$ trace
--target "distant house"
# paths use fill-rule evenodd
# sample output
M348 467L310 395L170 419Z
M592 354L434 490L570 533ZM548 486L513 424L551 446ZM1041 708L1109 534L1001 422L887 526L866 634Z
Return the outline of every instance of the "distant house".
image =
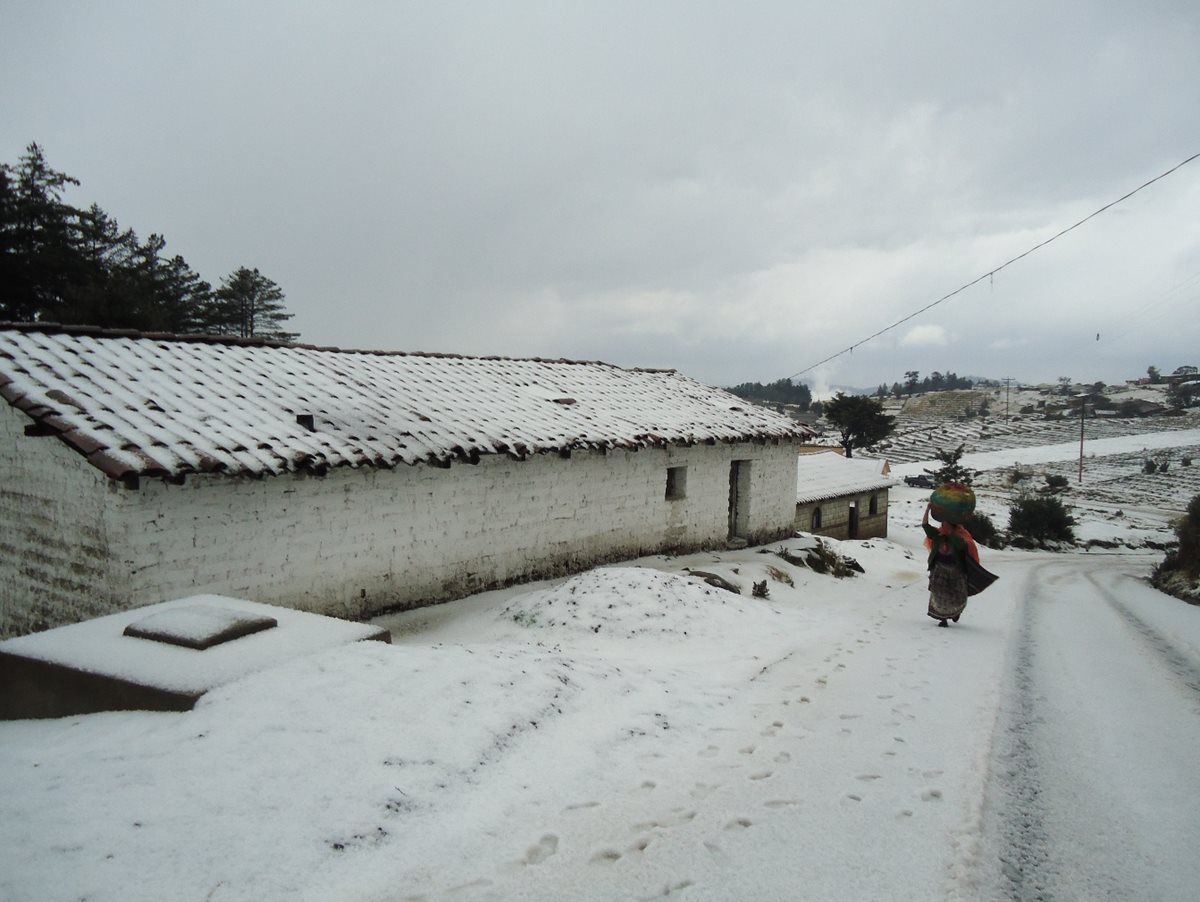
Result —
M671 371L624 369L596 362L345 351L250 340L145 335L36 325L0 327L0 542L0 635L11 635L203 591L350 617L461 596L476 590L654 552L762 542L792 533L797 443L811 433L791 420Z
M1185 365L1176 368L1171 374L1166 374L1161 376L1161 381L1168 386L1179 385L1197 380L1198 371L1195 366Z
M889 475L890 468L886 461L855 458L847 459L837 452L800 454L798 458L795 527L799 531L840 539L861 539L886 536L889 490L899 482Z

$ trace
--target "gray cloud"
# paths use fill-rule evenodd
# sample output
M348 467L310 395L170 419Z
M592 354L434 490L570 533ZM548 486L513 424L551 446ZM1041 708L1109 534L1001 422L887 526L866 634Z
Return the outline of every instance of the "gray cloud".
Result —
M1192 4L1162 2L1126 8L1078 1L1054 4L560 4L356 4L297 8L291 4L10 4L0 42L7 90L0 102L0 153L13 162L30 139L42 142L53 164L82 179L81 200L96 201L138 232L157 231L213 282L240 264L256 265L284 287L303 338L321 344L605 359L626 365L669 366L716 383L777 379L828 356L963 284L1200 149L1199 13ZM1200 256L1199 161L1080 230L907 325L946 333L945 347L909 347L898 329L823 368L822 377L858 385L895 381L908 368L1048 380L1060 375L1113 379L1194 361Z

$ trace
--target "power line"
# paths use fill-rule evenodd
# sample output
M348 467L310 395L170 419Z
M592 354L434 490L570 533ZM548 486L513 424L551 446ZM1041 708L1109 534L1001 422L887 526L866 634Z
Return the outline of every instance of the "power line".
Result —
M1196 153L1171 168L1089 214L1082 219L973 280L935 300L886 327L836 353L793 374L788 379L794 379L867 343L963 292L984 280L989 279L1007 267L1051 243L1160 180L1200 157L1200 153Z

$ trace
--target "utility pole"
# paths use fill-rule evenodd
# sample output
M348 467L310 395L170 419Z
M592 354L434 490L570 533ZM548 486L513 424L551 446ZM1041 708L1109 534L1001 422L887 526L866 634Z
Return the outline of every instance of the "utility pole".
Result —
M1006 422L1010 422L1009 407L1009 389L1012 379L1011 377L1004 377L1005 389L1005 416Z
M1080 448L1078 468L1078 483L1082 484L1084 451L1084 428L1087 393L1080 394L1080 409L1081 413L1080 426Z

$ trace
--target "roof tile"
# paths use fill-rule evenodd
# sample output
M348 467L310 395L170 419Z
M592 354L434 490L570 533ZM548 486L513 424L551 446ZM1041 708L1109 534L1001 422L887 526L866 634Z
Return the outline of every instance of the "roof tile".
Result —
M60 436L113 479L142 474L178 477L190 472L266 475L298 470L323 472L330 467L470 460L498 452L520 457L533 453L739 441L790 440L811 434L806 426L668 370L624 369L598 362L339 350L242 339L201 336L175 337L46 325L0 325L0 396Z

